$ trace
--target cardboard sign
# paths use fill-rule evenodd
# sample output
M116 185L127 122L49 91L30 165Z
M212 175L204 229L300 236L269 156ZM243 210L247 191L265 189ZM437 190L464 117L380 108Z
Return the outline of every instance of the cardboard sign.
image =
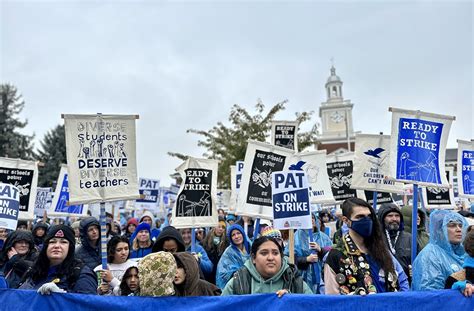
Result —
M283 170L288 159L293 155L293 151L288 149L260 142L253 141L249 141L246 153L242 177L242 182L238 198L237 211L239 215L268 219L273 219L271 188L271 173Z
M0 182L13 185L19 189L20 206L19 209L19 219L30 220L34 218L34 210L36 198L38 173L37 167L37 163L32 161L27 161L19 159L4 158L0 158Z
M70 196L69 193L69 182L67 169L67 165L62 165L60 171L58 178L56 187L53 199L48 212L48 215L55 216L87 216L87 209L83 204L75 205L68 205Z
M95 203L111 201L139 199L139 194L137 180L135 130L135 122L136 116L128 115L64 115L69 179L70 199L70 204Z
M392 126L390 159L391 165L391 176L397 180L408 183L416 183L423 186L438 186L449 187L449 184L443 172L445 171L445 155L446 145L451 125L454 117L439 115L417 111L412 111L392 108Z
M309 199L309 190L306 176L304 171L286 171L282 172L272 172L272 193L273 215L274 220L273 224L275 229L309 229L312 227L311 210Z
M271 144L293 150L297 152L298 150L297 142L297 138L298 122L294 121L272 121L271 130Z
M0 228L4 228L12 230L16 230L19 215L20 203L20 189L10 184L0 183Z
M351 188L356 189L382 192L403 193L403 184L396 182L392 179L384 178L390 175L390 135L384 135L356 134L355 145L354 169ZM391 196L385 196L387 199Z
M458 155L457 159L458 185L458 189L459 197L474 199L474 141L466 141L458 140Z
M190 157L181 165L176 169L183 178L183 182L178 193L177 200L172 213L171 224L178 228L216 227L218 223L217 207L216 203L217 199L217 172L218 164L216 160L206 159L198 159Z
M351 188L352 179L353 173L353 163L354 153L346 153L341 155L327 155L327 171L332 191L334 198L337 202L341 202L347 199L357 197L356 190Z

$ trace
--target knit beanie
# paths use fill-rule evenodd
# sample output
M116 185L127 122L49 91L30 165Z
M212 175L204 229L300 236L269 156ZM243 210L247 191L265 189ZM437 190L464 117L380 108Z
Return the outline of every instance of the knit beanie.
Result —
M75 245L75 237L74 232L69 226L63 225L55 225L51 227L50 228L45 238L45 242L50 240L53 238L64 238L69 241L70 244Z
M261 233L261 236L265 236L274 238L278 239L282 239L282 236L280 231L276 229L275 230L272 226L268 226L264 228Z

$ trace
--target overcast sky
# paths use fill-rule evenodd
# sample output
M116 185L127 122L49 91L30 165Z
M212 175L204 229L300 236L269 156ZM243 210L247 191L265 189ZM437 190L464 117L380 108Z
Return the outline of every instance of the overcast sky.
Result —
M0 80L17 86L27 103L21 117L28 119L27 133L36 133L36 147L46 132L61 122L61 113L140 114L137 124L137 161L140 176L161 179L164 186L171 182L169 176L181 161L168 156L166 151L174 151L200 157L204 151L196 146L199 136L185 133L188 128L208 130L219 121L226 121L233 103L252 109L259 97L268 108L277 102L288 99L285 112L277 115L277 119L293 119L295 112L314 110L316 114L306 128L319 121L318 110L321 102L326 101L324 85L330 73L331 60L334 56L337 73L343 81L343 96L354 103L354 130L366 133L390 132L391 115L389 106L457 116L451 130L448 147L456 147L456 139L474 139L473 56L473 5L471 1L402 1L398 2L362 1L249 2L235 1L8 1L0 0L0 57Z

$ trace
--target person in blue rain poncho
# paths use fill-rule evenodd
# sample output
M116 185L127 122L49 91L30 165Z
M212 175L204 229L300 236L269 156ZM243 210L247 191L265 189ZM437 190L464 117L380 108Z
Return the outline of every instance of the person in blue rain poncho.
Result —
M227 229L227 234L230 244L223 253L218 263L216 275L216 284L219 288L223 289L236 271L240 269L244 264L246 260L250 257L250 248L251 246L247 236L241 226L237 224L233 224Z
M468 225L464 217L454 212L445 210L438 210L431 213L430 218L430 240L428 244L419 254L414 261L413 274L413 290L430 290L443 289L445 284L445 280L453 273L462 269L465 253L462 243L464 239Z
M301 274L303 279L308 285L314 293L319 293L318 289L322 280L321 273L323 267L322 260L325 252L325 248L332 246L332 241L327 235L319 230L320 226L320 219L313 212L312 217L312 225L313 227L312 232L313 240L311 242L308 230L298 229L295 234L295 254L296 264ZM288 254L288 250L286 250L285 254Z

